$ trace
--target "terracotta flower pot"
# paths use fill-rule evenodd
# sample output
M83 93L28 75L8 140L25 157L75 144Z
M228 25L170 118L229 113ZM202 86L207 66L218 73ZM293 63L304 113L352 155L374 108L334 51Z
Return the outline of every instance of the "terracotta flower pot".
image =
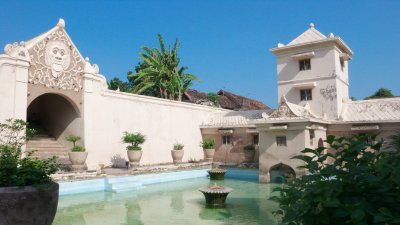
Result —
M127 153L130 165L132 168L132 166L135 167L140 165L140 161L142 156L142 150L127 150Z
M72 169L76 171L77 170L84 170L86 166L85 167L85 162L87 158L88 154L88 152L68 152L69 158L71 162L72 165Z
M183 156L184 154L184 150L171 150L171 154L173 159L173 163L175 164L177 163L181 163L182 161Z
M57 210L59 189L58 183L52 183L41 185L37 187L30 186L16 187L0 187L0 224L36 225L51 225L54 219Z
M214 152L215 154L215 149L204 149L205 159L207 162L213 162Z

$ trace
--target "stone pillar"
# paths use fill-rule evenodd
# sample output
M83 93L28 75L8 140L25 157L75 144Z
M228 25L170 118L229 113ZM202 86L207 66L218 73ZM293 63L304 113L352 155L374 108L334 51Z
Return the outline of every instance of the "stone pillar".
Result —
M27 98L28 93L27 88L29 61L20 57L16 58L4 54L0 56L0 122L5 122L3 121L9 118L21 119L26 120Z

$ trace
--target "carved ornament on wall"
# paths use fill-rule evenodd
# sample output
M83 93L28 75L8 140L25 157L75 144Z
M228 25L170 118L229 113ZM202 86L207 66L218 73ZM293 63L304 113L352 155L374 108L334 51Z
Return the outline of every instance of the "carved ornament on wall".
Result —
M320 92L323 97L325 98L323 99L334 101L332 100L336 99L337 95L337 91L335 86L333 85L327 85L327 87L323 89L320 89Z
M58 88L64 90L70 90L78 92L82 89L82 74L84 67L84 62L78 52L70 42L63 30L56 30L46 38L39 42L29 50L31 61L31 65L29 69L29 83L36 84L42 84L50 88Z
M297 117L290 109L287 105L286 103L281 103L281 104L278 108L278 109L273 112L269 117L270 118L282 118L293 117Z

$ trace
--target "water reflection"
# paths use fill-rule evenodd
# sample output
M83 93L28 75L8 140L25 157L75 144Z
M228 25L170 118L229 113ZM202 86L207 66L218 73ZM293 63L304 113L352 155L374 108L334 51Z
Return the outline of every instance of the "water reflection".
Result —
M255 182L227 180L221 181L217 181L217 185L232 187L235 190L227 197L227 204L225 208L206 208L203 194L197 189L214 183L214 181L210 183L208 179L195 179L148 186L144 189L123 193L114 193L100 192L67 196L60 197L59 206L55 220L53 224L58 225L124 225L183 224L197 225L208 224L212 225L235 224L276 224L271 212L277 208L276 204L268 200L270 194L269 185L259 184Z
M200 212L198 217L204 220L225 220L233 216L231 210L225 207L223 208L215 208L203 207Z

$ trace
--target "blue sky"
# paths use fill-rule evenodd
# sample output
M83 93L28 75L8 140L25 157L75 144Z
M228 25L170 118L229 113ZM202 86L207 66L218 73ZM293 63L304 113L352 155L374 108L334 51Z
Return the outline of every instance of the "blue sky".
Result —
M100 72L109 79L115 76L125 79L127 71L132 70L139 60L140 47L144 45L151 47L158 46L156 34L161 33L167 43L173 44L176 37L181 41L180 55L182 59L182 64L189 67L188 71L200 77L202 83L196 83L192 88L207 92L213 92L223 89L252 98L258 99L272 107L277 106L276 66L274 56L268 51L279 42L286 44L306 30L311 22L324 34L333 33L342 37L355 53L350 65L350 95L360 99L372 94L380 87L390 88L395 95L400 95L400 1L391 0L367 1L306 1L212 0L118 1L95 0L87 1L21 1L1 0L0 5L0 46L4 46L8 43L30 39L52 28L60 18L65 18L67 31L84 57L89 56L92 62L100 65Z

